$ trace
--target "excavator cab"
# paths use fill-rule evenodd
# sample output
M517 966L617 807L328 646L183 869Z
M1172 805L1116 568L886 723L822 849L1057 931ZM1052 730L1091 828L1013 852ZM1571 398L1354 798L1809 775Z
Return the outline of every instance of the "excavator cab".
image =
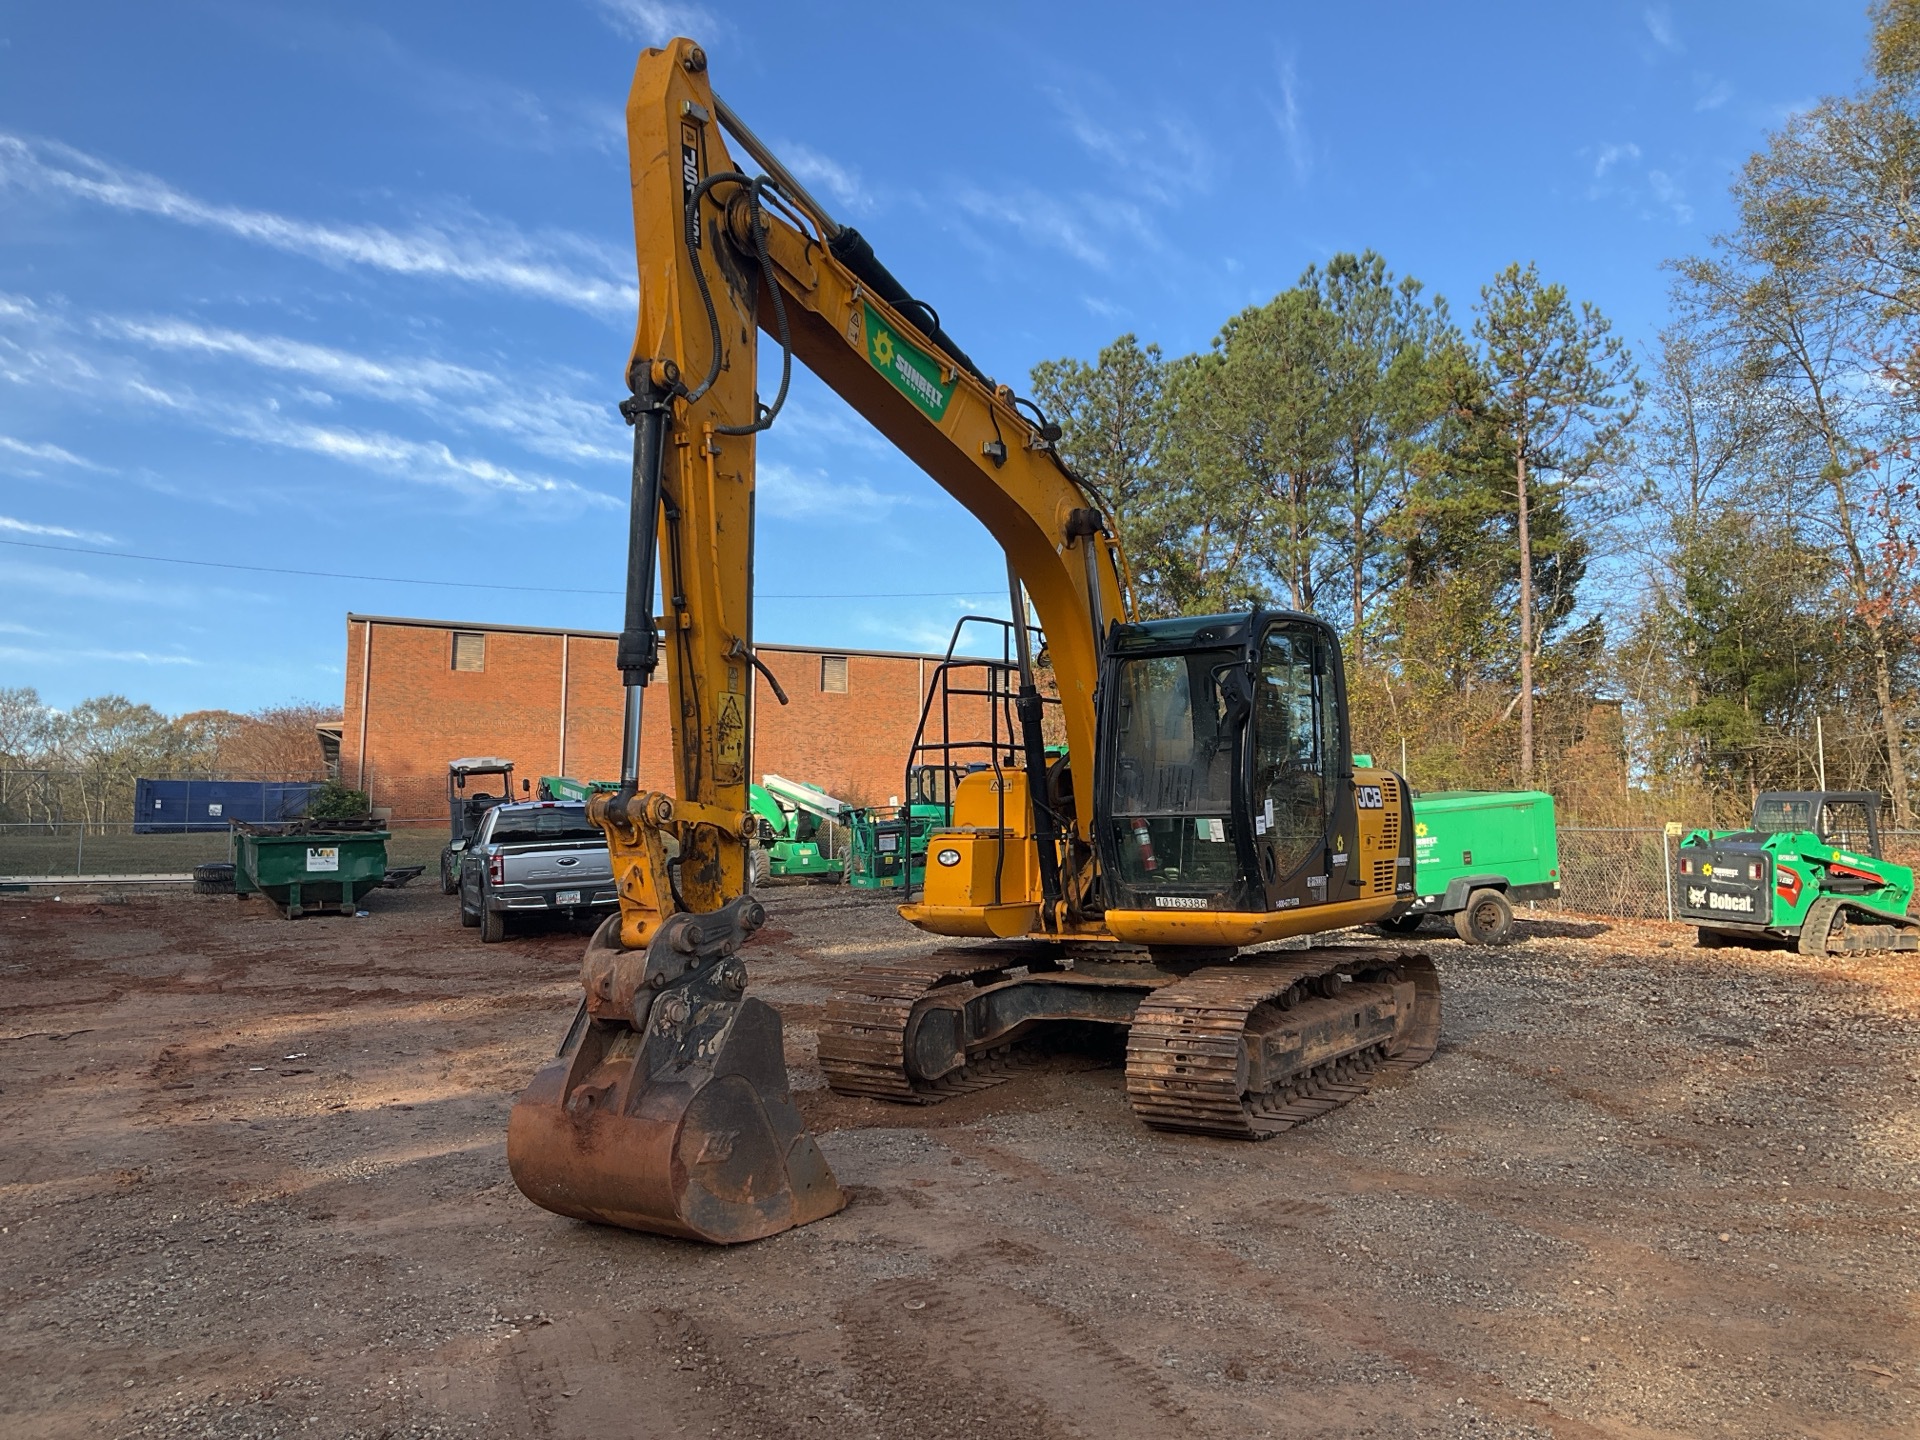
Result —
M1346 709L1338 639L1324 622L1301 613L1256 611L1113 626L1103 667L1098 827L1107 908L1111 911L1217 911L1252 913L1300 909L1344 897L1354 865L1351 852L1327 842L1353 831L1350 751L1343 728Z

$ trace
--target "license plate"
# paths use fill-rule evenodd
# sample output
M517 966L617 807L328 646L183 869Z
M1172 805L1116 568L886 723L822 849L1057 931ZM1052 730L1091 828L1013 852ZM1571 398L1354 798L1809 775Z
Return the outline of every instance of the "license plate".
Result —
M581 903L581 892L577 890L557 892L555 903L559 906L576 906Z

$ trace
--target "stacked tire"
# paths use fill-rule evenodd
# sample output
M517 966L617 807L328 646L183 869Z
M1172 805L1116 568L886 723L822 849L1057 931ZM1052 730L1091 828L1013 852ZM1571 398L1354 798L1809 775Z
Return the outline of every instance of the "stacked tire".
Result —
M232 862L208 862L195 866L192 873L194 893L215 895L220 894L232 894L236 892L235 867Z

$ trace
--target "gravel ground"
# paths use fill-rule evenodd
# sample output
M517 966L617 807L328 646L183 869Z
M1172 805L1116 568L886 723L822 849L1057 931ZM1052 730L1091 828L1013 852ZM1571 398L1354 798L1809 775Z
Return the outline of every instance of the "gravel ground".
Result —
M1810 960L1779 952L1699 951L1680 927L1557 920L1525 925L1526 943L1490 951L1424 935L1447 990L1442 1051L1412 1078L1260 1146L1153 1134L1133 1122L1108 1053L1055 1055L996 1088L910 1111L829 1094L814 1063L814 1027L835 976L856 964L928 946L877 897L821 888L776 889L751 955L756 992L781 1007L798 1100L853 1201L840 1216L747 1248L718 1250L565 1222L521 1200L504 1170L505 1113L570 1016L582 936L556 927L482 948L432 887L375 893L368 918L284 921L256 904L181 894L0 900L0 1433L39 1436L1037 1436L1911 1436L1920 1433L1914 1294L1920 1274L1920 966L1912 957Z

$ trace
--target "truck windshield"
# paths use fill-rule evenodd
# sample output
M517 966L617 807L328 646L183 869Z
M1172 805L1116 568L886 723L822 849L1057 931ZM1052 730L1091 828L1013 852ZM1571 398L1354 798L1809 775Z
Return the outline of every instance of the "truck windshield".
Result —
M584 806L556 805L535 810L515 813L497 812L491 837L492 843L563 842L604 843L604 832L587 820Z

